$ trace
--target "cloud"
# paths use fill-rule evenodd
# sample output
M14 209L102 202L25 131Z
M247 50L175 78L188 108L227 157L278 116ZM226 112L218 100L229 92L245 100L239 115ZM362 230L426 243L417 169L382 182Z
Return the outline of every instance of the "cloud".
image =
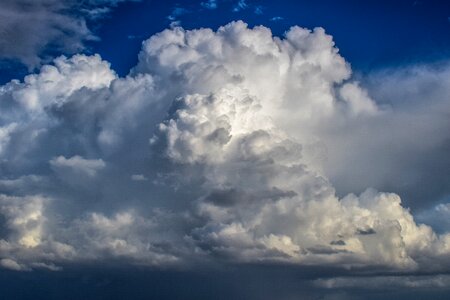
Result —
M445 83L449 77L449 64L445 63L441 66L415 65L401 68L384 70L370 75L365 81L370 96L378 102L377 107L383 111L369 119L357 121L350 126L341 124L329 132L324 140L328 149L334 149L327 153L328 161L325 165L325 172L341 195L350 192L362 192L368 185L381 190L396 191L403 199L406 205L417 211L429 208L440 202L445 201L444 197L450 193L448 174L450 163L446 152L450 144L446 132L449 125L448 118L448 104L445 97L450 91ZM361 94L358 99L367 98ZM345 98L343 90L340 95Z
M167 15L167 19L173 22L174 21L180 22L176 20L178 19L177 18L190 12L189 10L180 6L177 6L173 8L172 12L168 17Z
M0 261L0 265L4 268L17 271L21 271L24 270L23 266L19 265L18 263L11 259L1 259ZM26 268L25 269L26 271Z
M98 40L87 24L87 20L99 19L109 13L111 8L124 1L120 0L83 1L80 5L80 2L69 0L40 0L36 1L24 0L7 0L2 2L0 10L0 60L16 60L25 65L31 70L39 66L42 61L48 62L51 57L50 53L60 53L73 54L85 49L86 42Z
M149 179L144 176L145 175L139 174L133 174L131 177L132 180L137 181L146 181Z
M263 13L264 7L259 5L257 6L255 6L254 13L258 15L262 15L264 12Z
M203 7L207 9L213 10L217 8L218 6L217 0L207 0L209 1L202 2L199 4Z
M6 225L10 230L10 242L14 241L15 244L25 248L33 248L39 245L42 240L42 227L45 220L43 213L45 199L39 196L21 197L10 197L2 195L0 199L0 209L3 215L7 220ZM8 265L12 265L10 262Z
M245 0L239 0L233 7L233 12L238 12L242 10L244 10L248 8L248 5Z
M274 16L276 17L273 17L269 20L272 21L280 21L284 19L285 18L278 16Z
M428 224L432 225L437 231L442 232L446 232L450 231L450 203L442 203L428 209L424 210L419 213L417 217L419 221Z
M436 289L441 288L448 288L450 281L450 276L446 275L438 275L436 276L377 276L368 278L360 277L339 277L331 279L319 279L314 282L317 286L331 289L342 288L348 288L363 287L371 289L377 289L381 286L386 289L406 288L411 289L428 289L432 288Z
M240 20L223 26L216 31L209 29L187 30L177 27L158 33L143 43L138 62L127 77L119 78L98 55L57 58L52 65L43 66L39 74L27 76L23 82L13 81L0 88L0 121L1 215L7 227L0 234L0 254L12 269L15 263L29 269L47 266L51 269L80 262L134 265L193 268L216 263L287 264L297 267L324 267L346 270L351 274L377 272L430 273L449 272L450 233L436 233L430 226L418 223L397 194L370 189L372 181L384 161L375 161L372 155L386 156L388 161L394 161L407 150L418 155L438 155L433 146L446 142L446 133L430 136L430 144L422 148L411 137L411 118L421 116L420 101L411 106L397 106L375 101L363 84L352 79L350 66L339 53L331 37L321 28L310 30L294 26L282 38L273 36L269 28L259 26L251 28ZM431 122L431 117L448 111L447 98L429 94L429 125L418 124L415 137L424 137L436 128L448 128L440 117ZM363 167L364 173L358 178L355 192L337 196L335 185L344 190L338 180ZM433 78L445 92L444 76Z
M59 156L51 160L50 159L50 164L53 169L58 173L64 173L68 172L73 173L78 176L83 176L94 177L99 170L103 169L106 165L104 161L100 159L85 159L77 155L68 159L63 156Z

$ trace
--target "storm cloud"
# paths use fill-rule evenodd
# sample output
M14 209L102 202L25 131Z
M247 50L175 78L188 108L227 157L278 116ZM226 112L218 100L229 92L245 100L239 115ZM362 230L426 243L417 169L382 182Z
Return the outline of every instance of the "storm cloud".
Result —
M349 272L395 272L406 274L450 272L450 235L445 229L438 234L428 225L418 223L394 190L380 192L372 187L401 187L419 157L428 156L448 163L443 146L448 145L449 99L425 88L426 82L417 84L419 98L407 108L400 103L409 92L391 91L409 84L407 75L389 75L400 83L393 87L383 81L378 97L390 95L374 100L371 90L352 78L350 65L340 55L331 37L321 28L310 30L294 26L282 37L273 36L269 28L261 26L250 28L241 20L221 27L216 31L209 29L188 30L178 27L158 33L143 43L138 63L126 77L119 77L99 55L59 57L22 81L14 80L0 87L0 210L2 226L0 245L1 267L14 270L48 269L55 270L77 263L95 265L101 263L154 267L195 269L197 265L232 264L270 264L300 267L328 267ZM448 72L446 68L430 79L447 94ZM316 283L332 287L347 286L348 282L340 278ZM431 170L432 163L423 163L423 171L406 183L412 185ZM426 72L416 80L427 80L430 75ZM421 109L422 97L427 99L426 109ZM407 204L427 201L414 199Z

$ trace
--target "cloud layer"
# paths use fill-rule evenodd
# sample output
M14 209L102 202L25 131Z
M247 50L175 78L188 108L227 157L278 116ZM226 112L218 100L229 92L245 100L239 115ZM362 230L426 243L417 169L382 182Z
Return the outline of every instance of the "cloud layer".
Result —
M209 29L187 31L179 27L163 31L144 42L139 61L127 77L119 78L98 55L57 58L52 65L43 66L39 74L29 75L21 82L14 80L0 88L0 192L0 251L2 267L17 270L44 268L54 270L74 262L115 262L153 266L190 266L196 263L286 263L301 266L328 266L358 270L374 267L378 270L409 272L448 272L450 267L450 233L436 234L429 226L417 223L398 195L371 190L370 175L377 165L371 151L390 159L415 144L406 132L411 120L421 116L422 110L408 110L375 102L361 84L351 79L351 67L339 54L331 37L318 27L312 31L294 26L282 38L274 37L267 27L249 28L240 20L221 27L215 32ZM333 181L351 173L354 167L364 167L361 178L356 178L358 194L337 197ZM448 128L442 118L428 124L417 124L415 138L426 136L435 128ZM431 146L410 151L419 155L434 154L434 147L446 141L445 133L430 137ZM436 99L430 107L448 107L448 99ZM394 133L380 134L389 129Z

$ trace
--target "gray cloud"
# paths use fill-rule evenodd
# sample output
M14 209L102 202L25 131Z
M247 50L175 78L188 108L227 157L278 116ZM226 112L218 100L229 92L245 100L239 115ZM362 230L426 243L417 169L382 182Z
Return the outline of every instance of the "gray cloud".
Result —
M363 277L340 277L329 279L321 279L315 280L314 284L321 287L328 288L354 288L363 287L367 289L378 289L381 285L385 289L398 289L404 288L413 289L448 288L450 283L450 275L425 276L385 276Z
M327 175L333 182L339 193L344 194L349 192L362 191L369 185L384 190L394 191L401 195L406 205L418 211L426 208L440 201L445 201L443 198L450 193L450 184L449 179L450 161L447 153L450 145L447 132L450 125L449 121L448 96L450 92L448 87L449 73L448 62L440 66L413 65L407 68L390 69L371 74L365 81L370 94L383 109L383 113L368 120L355 121L360 125L336 124L336 128L328 133L328 149L334 149L328 152L328 161L325 165Z
M48 48L57 53L73 54L85 49L85 42L98 39L87 26L87 19L99 18L109 13L110 9L124 0L91 0L87 1L59 0L4 0L0 8L0 60L16 60L24 64L31 70L40 65L43 60L48 62L51 57Z

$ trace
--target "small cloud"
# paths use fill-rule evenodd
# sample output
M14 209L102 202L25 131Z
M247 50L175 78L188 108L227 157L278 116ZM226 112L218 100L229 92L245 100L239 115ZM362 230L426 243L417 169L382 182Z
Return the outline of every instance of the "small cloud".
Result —
M174 8L172 12L168 17L167 15L167 19L171 21L176 21L177 18L182 15L189 13L190 11L182 7L177 6L177 7Z
M44 263L40 262L36 263L33 263L32 266L33 268L46 269L52 271L61 271L62 269L62 267L57 266L51 263L49 264Z
M247 8L248 8L248 5L245 0L239 0L233 8L233 12L238 12Z
M176 21L172 21L169 26L171 29L176 28L174 27L179 27L181 25L181 21L177 20Z
M20 271L29 270L29 269L21 265L12 259L6 258L0 260L0 267L7 269L16 271Z
M133 174L131 177L132 180L135 181L146 181L149 179L142 174Z
M92 20L97 20L103 18L109 14L110 12L111 14L111 8L107 7L96 7L98 8L85 9L81 9L82 12L85 13L88 18Z
M62 156L57 157L50 160L50 165L53 170L58 173L69 173L75 175L86 175L92 177L96 175L98 171L102 169L106 166L105 162L101 159L86 159L77 155L70 158L66 158Z
M179 16L185 14L189 12L190 11L182 7L175 7L172 13L172 15L177 16Z
M269 20L272 21L280 21L284 19L284 18L280 16L277 16L273 17Z
M199 4L203 7L207 9L213 10L218 8L217 0L207 0L209 1L202 2Z
M144 37L141 35L128 35L127 38L128 39L132 40L135 39L140 39Z
M264 7L259 5L255 7L254 12L254 13L258 15L262 15L263 13L263 11Z

